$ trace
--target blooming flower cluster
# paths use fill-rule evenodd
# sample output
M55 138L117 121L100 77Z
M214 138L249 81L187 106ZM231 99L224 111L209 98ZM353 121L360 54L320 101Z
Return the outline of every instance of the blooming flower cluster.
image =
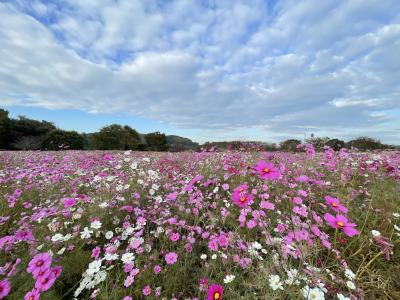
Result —
M234 299L284 299L289 295L295 299L368 299L386 297L390 291L381 289L396 284L387 278L398 263L398 251L400 232L400 215L398 209L398 184L400 177L400 152L363 153L345 149L336 152L328 148L321 153L308 144L299 146L297 153L228 151L217 152L176 153L77 151L43 152L3 152L0 156L0 192L3 200L0 205L0 298L34 300L45 299L204 299L211 300ZM386 284L373 284L377 277ZM382 197L386 205L379 205Z

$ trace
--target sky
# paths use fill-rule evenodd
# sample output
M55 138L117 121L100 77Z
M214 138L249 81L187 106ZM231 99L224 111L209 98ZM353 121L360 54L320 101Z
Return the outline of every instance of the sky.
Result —
M7 109L12 117L23 115L31 118L52 121L61 129L93 132L110 123L126 124L143 133L157 131L185 136L197 142L229 140L255 140L277 142L287 138L303 138L310 135L336 137L346 140L365 135L377 138L386 143L400 144L400 0L390 0L176 0L0 0L0 107Z

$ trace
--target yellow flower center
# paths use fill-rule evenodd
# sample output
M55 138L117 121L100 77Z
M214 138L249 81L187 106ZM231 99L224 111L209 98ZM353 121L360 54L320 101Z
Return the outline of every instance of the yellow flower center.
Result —
M270 170L269 168L265 168L264 167L263 172L267 174L268 172L269 174Z
M333 202L332 205L333 207L337 207L339 205L335 202Z
M220 293L219 292L215 292L214 295L214 300L216 300L220 299Z
M336 225L340 225L338 226L342 227L344 226L344 223L340 221L336 223L338 224Z
M242 203L246 201L246 198L244 197L240 197L240 202L242 202Z
M29 300L34 300L34 298L35 297L31 296L30 295Z

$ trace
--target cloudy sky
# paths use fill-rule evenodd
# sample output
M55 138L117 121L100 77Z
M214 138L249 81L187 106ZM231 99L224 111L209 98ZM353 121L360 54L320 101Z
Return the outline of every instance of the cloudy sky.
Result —
M197 141L238 139L272 141L313 133L319 136L341 137L347 140L354 136L367 135L379 138L385 142L400 144L400 0L202 0L0 0L0 106L7 109L13 117L20 115L54 121L60 128L91 132L111 123L127 124L143 132L159 130L171 134L184 135Z

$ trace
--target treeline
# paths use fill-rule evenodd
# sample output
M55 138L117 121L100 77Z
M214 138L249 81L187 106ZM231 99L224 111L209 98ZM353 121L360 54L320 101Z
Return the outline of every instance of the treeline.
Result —
M376 150L395 149L400 147L393 145L389 145L382 143L378 140L373 138L362 136L346 142L335 138L331 139L327 137L314 137L307 139L303 142L297 139L288 139L278 144L274 143L266 143L257 141L247 142L238 141L212 142L208 142L202 145L204 150L212 149L249 151L285 151L294 152L299 151L297 146L303 143L312 144L317 151L322 151L325 147L329 147L336 151L338 151L343 148L356 148L361 151Z
M86 150L122 150L165 151L170 149L167 143L167 136L161 132L156 132L145 134L140 134L134 129L128 126L123 126L115 124L104 127L98 132L86 134L86 133L81 134L75 131L68 131L57 128L53 123L46 121L40 121L31 119L21 116L16 119L10 118L6 110L0 108L0 149L7 150L59 150L63 149ZM172 146L171 150L175 150Z
M114 124L104 127L100 131L93 133L79 133L75 131L68 131L57 128L53 123L46 121L39 121L20 116L16 119L10 118L6 110L0 108L0 149L5 150L60 150L64 149L85 150L129 150L152 151L183 151L188 150L201 151L213 149L223 149L246 151L298 151L297 146L303 142L297 139L288 139L278 144L274 143L233 141L227 142L208 142L200 146L196 143L187 138L156 132L145 134L141 134L131 127ZM396 146L383 144L379 140L368 137L360 137L346 142L340 139L324 137L312 137L304 142L312 144L317 151L322 151L326 145L337 151L343 148L356 148L363 151L370 150L395 149Z

